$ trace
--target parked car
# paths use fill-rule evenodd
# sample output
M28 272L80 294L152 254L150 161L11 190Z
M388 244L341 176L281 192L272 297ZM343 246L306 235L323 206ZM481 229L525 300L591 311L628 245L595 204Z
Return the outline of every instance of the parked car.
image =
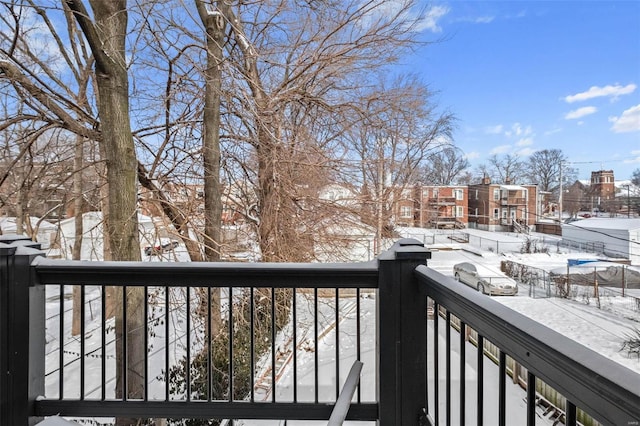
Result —
M515 295L518 291L518 287L516 281L502 274L495 273L487 268L468 262L463 262L453 266L454 276L456 280L468 285L484 294L493 295Z
M145 255L149 256L156 255L173 250L175 248L180 244L176 241L170 240L161 240L160 243L153 246L149 246L145 247L144 251Z

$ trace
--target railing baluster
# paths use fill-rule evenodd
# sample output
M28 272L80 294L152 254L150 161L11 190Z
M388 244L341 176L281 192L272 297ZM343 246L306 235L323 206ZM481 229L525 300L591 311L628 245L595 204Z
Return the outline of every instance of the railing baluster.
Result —
M234 326L233 319L233 288L229 286L228 305L228 320L229 324L228 329L229 336L228 341L229 367L228 371L229 377L228 376L229 386L229 397L228 399L231 403L234 399L233 391L234 389L233 377L234 369L233 356L234 358L233 343Z
M122 327L122 335L121 339L122 347L122 377L121 381L122 397L123 402L128 400L128 362L127 358L128 330L127 303L127 287L125 284L122 288Z
M271 368L272 388L272 402L276 403L276 354L275 350L276 328L276 299L275 295L276 291L275 287L272 287L271 290L271 362L272 370Z
M318 375L319 367L318 342L319 337L318 334L318 289L314 287L314 387L315 403L319 403L319 373Z
M206 295L207 299L206 333L206 340L205 338L206 350L205 352L207 357L206 364L207 371L205 375L207 383L206 384L207 401L212 402L212 364L211 360L212 356L212 352L211 348L212 342L212 294L211 287L207 287ZM253 397L253 380L251 388ZM253 379L253 375L251 375L251 379Z
M445 316L445 333L446 337L445 348L445 372L446 376L445 380L446 384L446 393L445 397L446 399L445 403L446 409L446 425L449 426L451 423L451 401L452 397L451 384L452 383L451 376L451 314L449 310L447 310Z
M165 336L165 400L168 401L170 400L170 343L169 337L170 335L170 291L169 286L165 286L165 310L164 314Z
M60 283L59 294L59 310L60 314L59 331L59 398L60 400L64 399L64 346L65 342L64 323L64 317L65 313L64 304L65 299L64 290L64 285Z
M460 391L459 396L460 424L465 425L466 392L466 337L466 324L460 319L460 333L459 337L460 351L460 362L459 367L460 385L459 389Z
M80 400L83 400L85 397L85 327L85 287L81 285L80 290L80 356Z
M360 294L360 290L358 287L356 290L356 313L357 311L356 320L356 359L361 361L361 317ZM360 381L358 381L357 390L357 402L361 404L361 388Z
M425 371L425 401L424 403L425 415L430 415L429 404L429 367ZM429 340L429 326L425 327L425 331L424 338L426 343L425 346L428 349L424 356L428 356ZM425 321L427 321L427 326L429 320L429 304L433 302L428 296L426 303L427 308L425 312Z
M565 422L565 426L576 426L577 424L577 412L576 407L572 402L567 399L566 402Z
M484 406L483 395L484 371L484 337L478 333L477 342L477 426L483 426L483 411Z
M433 322L434 333L433 337L434 341L434 406L435 422L438 426L440 422L439 413L439 400L440 396L439 387L439 320L439 305L434 302L434 324Z
M187 402L191 401L191 335L191 311L190 306L191 302L190 295L190 288L186 287L185 299L186 323L186 354L185 377L185 382L186 398Z
M143 322L144 332L144 375L144 387L143 391L144 395L143 398L146 402L148 399L148 389L150 385L149 378L149 332L148 328L149 314L149 300L148 287L144 287L144 297L143 301L144 307L144 318Z
M293 346L292 350L293 374L293 403L297 402L297 392L298 388L297 379L297 313L296 292L296 288L292 288L292 318Z
M339 326L340 324L339 311L340 313L339 304L339 290L337 287L335 290L335 357L336 361L335 366L335 375L336 379L335 382L336 386L335 391L336 392L335 397L337 402L340 392L340 357L339 346L340 330Z
M498 403L499 407L498 416L498 422L499 426L506 426L506 362L506 353L500 349L499 354L499 392Z
M106 305L107 291L105 285L101 285L101 292L102 295L101 300L101 352L102 356L101 363L101 399L103 402L106 398L106 360L107 356L106 349L106 322L107 318Z
M528 371L527 374L527 426L535 426L536 412L536 377L532 373Z
M250 289L250 378L251 394L250 398L251 402L255 402L255 380L254 376L255 372L255 309L255 292L253 286Z

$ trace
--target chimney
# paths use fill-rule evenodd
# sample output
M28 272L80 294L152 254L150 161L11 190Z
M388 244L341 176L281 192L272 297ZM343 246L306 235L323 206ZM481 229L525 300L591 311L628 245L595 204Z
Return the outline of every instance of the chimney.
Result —
M512 180L511 179L511 178L507 176L505 179L505 183L506 185L510 185Z
M485 185L489 185L491 182L491 180L489 176L485 175L484 176L482 180L482 184Z

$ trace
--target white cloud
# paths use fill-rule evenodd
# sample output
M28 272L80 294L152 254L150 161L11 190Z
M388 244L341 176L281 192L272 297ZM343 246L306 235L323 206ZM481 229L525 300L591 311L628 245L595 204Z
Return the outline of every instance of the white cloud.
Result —
M517 155L521 156L519 157L524 157L529 156L535 152L536 150L532 148L524 148L518 151L517 150Z
M445 6L433 6L424 13L417 7L412 8L408 8L406 0L377 0L373 5L363 0L362 4L366 3L367 12L358 20L358 25L363 28L367 28L388 17L394 17L399 16L408 23L406 30L417 32L428 30L435 33L443 31L437 22L451 10Z
M450 11L449 7L443 6L433 6L428 10L423 18L415 26L414 30L419 31L427 30L431 31L435 33L442 31L442 28L438 25L438 21ZM393 1L388 1L388 0L384 3L396 3Z
M522 127L521 123L516 122L512 125L511 130L504 132L507 137L515 136L519 137L522 136L526 136L532 134L533 131L531 126Z
M510 151L512 147L510 146L512 145L501 145L493 148L490 152L490 154L502 154Z
M549 136L553 134L561 132L564 129L560 128L555 128L551 130L549 130L545 132L544 133L545 136Z
M478 152L474 151L465 154L465 158L469 160L475 159L480 157L480 155Z
M587 106L589 107L584 107L571 111L565 115L565 120L577 119L594 113L597 112L597 108L592 106Z
M533 142L533 138L529 137L527 138L523 138L519 140L516 144L518 146L528 146L533 145L534 141Z
M593 86L586 91L572 95L568 95L563 99L568 103L583 101L598 97L611 97L615 99L622 95L631 94L638 87L634 84L630 84L623 86L617 84L613 86L609 85L603 87Z
M497 125L493 126L489 126L485 128L485 133L490 134L500 134L503 132L504 128L504 126L502 125Z
M453 20L456 22L465 22L483 24L487 24L492 22L496 19L495 16L480 16L476 17L470 16L466 16L468 17L463 17Z
M496 17L490 16L483 16L475 19L473 22L478 23L491 23L495 18Z
M623 111L621 117L610 117L609 121L613 123L611 130L616 133L624 133L629 132L640 131L640 104Z

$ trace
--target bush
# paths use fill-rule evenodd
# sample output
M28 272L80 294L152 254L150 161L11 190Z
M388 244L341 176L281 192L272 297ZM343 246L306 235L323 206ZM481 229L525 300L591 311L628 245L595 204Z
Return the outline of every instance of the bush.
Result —
M629 357L632 355L636 355L636 356L640 361L640 329L634 328L632 332L628 333L625 337L627 339L623 342L621 350L622 351L626 350Z

